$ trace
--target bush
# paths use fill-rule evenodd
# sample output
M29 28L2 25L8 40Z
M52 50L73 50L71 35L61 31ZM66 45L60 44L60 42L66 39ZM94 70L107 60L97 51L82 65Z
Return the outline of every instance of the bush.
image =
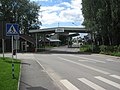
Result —
M120 52L114 52L110 54L113 56L119 56L120 58Z
M91 45L83 45L80 47L80 51L85 52L92 52L92 50Z
M114 52L117 52L118 50L118 46L114 46Z
M118 47L118 52L120 52L120 44Z
M100 51L100 49L98 45L93 45L93 50L92 51L96 53L99 53Z
M120 56L120 45L118 46L107 46L103 45L99 46L95 45L91 46L93 45L83 45L80 49L80 51L85 52L92 52L99 53L100 51L100 53L109 55Z
M103 45L101 45L100 48L100 53L102 53L106 52L107 46Z

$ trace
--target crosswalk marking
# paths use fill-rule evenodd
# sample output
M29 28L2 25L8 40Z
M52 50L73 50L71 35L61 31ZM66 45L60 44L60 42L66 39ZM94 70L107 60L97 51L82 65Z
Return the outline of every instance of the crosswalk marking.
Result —
M95 90L107 90L101 86L100 86L93 82L85 78L77 78L78 80L90 87ZM97 76L93 77L101 81L114 87L120 89L120 84L105 78L101 76ZM64 79L65 80L60 80L61 83L69 90L80 90L70 82L68 80ZM116 75L109 75L109 76L117 79L120 80L120 76Z
M75 62L71 60L66 59L61 57L58 57L58 58L63 60L66 61L76 64L89 69L99 72L105 74L111 74L107 72L102 70L91 67L90 66L79 63Z
M120 89L120 84L117 83L107 79L100 76L96 76L95 78L104 82L117 88Z
M120 76L116 75L111 75L109 76L113 77L117 79L120 79Z
M107 90L103 88L88 80L84 78L78 78L78 80L79 80L92 88L96 90Z
M67 80L66 79L64 80L60 80L61 83L69 90L79 90L79 89Z

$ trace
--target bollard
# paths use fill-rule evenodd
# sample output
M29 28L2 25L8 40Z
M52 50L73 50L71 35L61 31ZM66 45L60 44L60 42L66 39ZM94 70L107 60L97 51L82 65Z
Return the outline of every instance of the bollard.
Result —
M14 63L12 63L12 77L14 80Z

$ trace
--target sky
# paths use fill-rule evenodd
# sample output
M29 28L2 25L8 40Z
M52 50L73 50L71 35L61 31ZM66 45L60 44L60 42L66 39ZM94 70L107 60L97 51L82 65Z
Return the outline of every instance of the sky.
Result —
M82 0L30 0L33 1L37 2L40 6L41 4L41 8L39 14L39 19L42 23L41 29L42 28L58 27L59 25L59 27L66 26L73 27L71 26L76 27L74 26L78 27L82 27L82 22L83 24L84 19L82 15L82 10L81 12L82 4L81 6Z

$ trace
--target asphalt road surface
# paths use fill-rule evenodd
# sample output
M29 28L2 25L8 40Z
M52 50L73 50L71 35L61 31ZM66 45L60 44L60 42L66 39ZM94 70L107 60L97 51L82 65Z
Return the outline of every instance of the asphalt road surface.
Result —
M61 88L61 90L120 90L120 58L111 56L95 54L85 54L63 53L57 53L57 55L54 51L54 53L34 54L35 59L38 63L43 66L45 71L46 70L49 75Z

